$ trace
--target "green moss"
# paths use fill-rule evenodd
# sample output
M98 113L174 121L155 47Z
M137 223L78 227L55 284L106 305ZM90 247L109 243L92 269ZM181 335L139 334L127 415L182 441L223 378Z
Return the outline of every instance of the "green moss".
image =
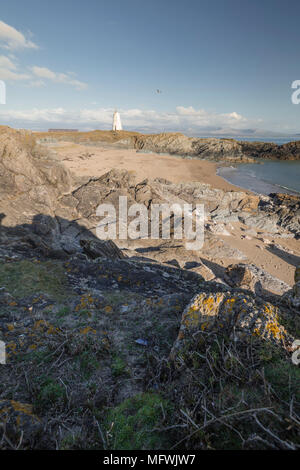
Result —
M300 369L295 365L291 362L290 363L283 359L276 362L273 362L265 366L265 376L271 385L278 396L283 400L289 401L294 394L296 401L300 402Z
M80 364L80 370L83 377L83 378L88 380L92 375L99 367L100 365L99 363L91 351L85 351L83 352L82 352L79 358Z
M123 375L125 372L126 374L126 369L127 367L125 362L121 357L117 356L113 359L111 366L113 376L116 377Z
M107 416L106 423L107 432L110 436L109 445L111 449L127 450L134 449L151 449L168 448L168 443L166 435L154 429L163 427L164 415L170 414L170 405L157 394L149 393L142 393L126 400L118 406L110 410Z
M51 350L47 347L42 350L36 350L23 354L23 353L16 356L17 361L32 362L36 364L49 363L51 362L53 358L51 356Z
M42 262L39 263L26 260L10 263L0 263L0 285L5 286L9 293L16 298L20 298L38 293L44 293L58 300L64 299L71 292L68 288L67 281L63 267L61 263L52 261Z
M66 395L64 387L58 383L53 379L49 377L45 378L42 376L39 388L39 392L36 397L35 403L34 404L36 408L40 410L46 408L59 402L65 400Z
M61 318L67 316L71 311L70 307L66 306L64 306L57 312L56 316L59 318Z
M293 337L298 338L300 337L300 315L294 315L296 314L290 311L282 311L284 312L280 312L280 321L281 323L285 328Z

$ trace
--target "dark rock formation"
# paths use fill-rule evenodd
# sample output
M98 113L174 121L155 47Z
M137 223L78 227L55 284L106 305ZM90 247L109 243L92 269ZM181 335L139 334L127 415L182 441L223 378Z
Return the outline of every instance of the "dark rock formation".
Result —
M202 138L188 137L180 133L143 134L131 132L121 132L115 133L107 131L95 131L87 133L51 133L50 137L48 133L41 133L37 134L38 139L43 142L54 142L58 140L72 141L80 143L87 143L91 145L104 144L114 145L120 147L134 148L141 151L145 150L160 153L164 153L223 161L234 162L248 162L253 161L257 158L269 159L298 160L300 157L300 141L290 142L282 145L278 145L274 143L239 141L227 138Z

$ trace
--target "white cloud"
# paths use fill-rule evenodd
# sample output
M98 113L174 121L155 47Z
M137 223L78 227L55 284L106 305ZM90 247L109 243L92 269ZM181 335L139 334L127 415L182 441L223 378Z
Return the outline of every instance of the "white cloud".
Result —
M33 80L29 82L29 86L35 88L41 88L46 86L46 82L42 80Z
M73 87L77 90L82 90L87 88L87 84L81 81L77 80L73 72L63 73L56 73L45 67L33 66L29 68L30 72L20 72L16 63L16 57L10 52L26 48L36 49L39 47L22 33L13 27L0 20L0 48L9 49L8 56L0 55L0 79L10 81L31 80L27 85L34 87L40 87L45 86L45 79L57 83L65 84Z
M5 80L11 80L15 81L20 80L26 80L31 77L27 74L21 73L18 72L18 68L16 64L9 57L2 55L0 57L0 79Z
M33 42L24 36L25 35L13 27L9 25L2 21L0 21L0 47L11 50L18 49L22 49L27 48L36 49L39 47Z
M30 68L34 74L35 75L41 78L46 78L51 80L55 80L56 76L56 74L48 69L49 68L43 67L34 66Z
M87 84L78 80L73 78L74 73L56 73L45 67L33 66L31 69L32 73L36 76L43 79L47 79L54 82L67 84L73 86L78 90L86 89L87 88Z
M182 117L186 121L188 121L198 126L227 126L236 127L236 125L240 126L247 123L247 119L242 116L236 112L226 113L222 113L208 112L202 109L196 110L191 106L186 108L179 105L176 109L178 115Z
M5 68L12 70L16 70L16 66L9 57L1 55L0 58L0 67Z
M259 121L250 121L236 112L224 113L213 113L203 110L196 110L191 107L186 107L178 106L175 112L171 113L165 112L159 112L152 110L128 109L119 110L121 115L122 122L124 129L145 131L148 132L179 131L187 133L191 135L204 134L222 134L225 128L227 132L231 130L249 129L252 126L256 126ZM97 128L110 129L112 122L113 108L84 109L76 111L69 111L63 108L41 109L35 108L31 110L16 111L12 110L1 110L0 116L2 122L12 122L18 127L23 127L35 125L35 127L45 128L49 124L55 124L59 127L69 126L90 129Z
M28 81L28 85L36 88L46 86L46 79L56 83L65 84L73 87L78 90L82 90L87 88L87 84L73 78L73 74L57 73L53 72L47 68L35 66L29 68L30 73L20 73L15 57L11 55L8 56L0 55L0 80L17 81L23 80Z

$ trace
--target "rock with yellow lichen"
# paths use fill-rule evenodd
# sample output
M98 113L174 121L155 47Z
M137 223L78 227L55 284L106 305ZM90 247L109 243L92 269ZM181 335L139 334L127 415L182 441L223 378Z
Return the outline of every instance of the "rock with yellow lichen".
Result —
M229 292L218 292L214 293L202 292L193 297L193 298L184 311L182 317L178 336L174 344L170 354L170 359L180 363L180 359L184 359L184 355L191 344L195 345L195 340L199 339L203 335L213 332L220 333L231 341L246 340L246 341L252 337L258 337L264 340L269 341L288 350L294 340L281 323L280 317L281 312L277 307L268 302L265 302L260 298L233 291Z
M41 421L33 412L32 405L12 400L0 400L0 427L2 438L3 448L9 449L28 448L28 449L33 447L35 440L41 431Z

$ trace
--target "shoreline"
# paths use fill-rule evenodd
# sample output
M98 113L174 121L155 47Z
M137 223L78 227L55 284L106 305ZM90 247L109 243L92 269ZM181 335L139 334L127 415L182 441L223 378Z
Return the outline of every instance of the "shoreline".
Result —
M166 154L158 154L153 152L139 151L134 149L117 147L108 145L98 146L74 143L75 142L61 141L59 142L42 144L55 151L59 159L68 169L78 176L88 176L99 177L112 169L124 169L135 172L138 178L142 180L148 178L164 178L175 184L193 181L211 185L212 188L219 189L225 191L242 191L248 194L253 194L252 191L231 183L216 173L221 162L216 162L195 158L187 158L183 156Z
M242 164L230 165L219 165L216 171L217 175L221 177L231 184L237 184L237 182L241 181L241 187L251 191L253 194L260 195L268 195L272 193L279 193L294 196L300 197L300 191L283 185L277 182L272 182L265 179L254 171L251 163L240 163ZM250 169L252 169L253 175L246 172L239 171L239 166L242 165L244 169L248 164ZM270 161L256 162L254 165L261 164L265 164L269 165ZM281 161L280 164L284 164Z
M259 175L252 178L247 178L237 170L240 165L262 164L272 162L285 162L279 159L271 159L249 162L215 161L208 159L200 159L193 155L183 155L164 152L156 152L152 150L136 149L126 145L118 145L118 143L98 142L77 142L66 140L60 140L53 142L41 142L41 144L53 149L61 157L68 168L75 173L88 173L84 167L85 165L78 164L78 160L74 154L77 151L90 153L89 166L96 173L90 176L100 176L114 168L125 169L136 172L138 178L165 178L174 183L193 181L210 184L212 188L228 191L242 191L248 194L257 195L268 195L272 193L281 193L300 197L300 192L277 183L273 183L263 179ZM72 163L67 163L71 157ZM102 166L100 162L100 153L101 157Z

